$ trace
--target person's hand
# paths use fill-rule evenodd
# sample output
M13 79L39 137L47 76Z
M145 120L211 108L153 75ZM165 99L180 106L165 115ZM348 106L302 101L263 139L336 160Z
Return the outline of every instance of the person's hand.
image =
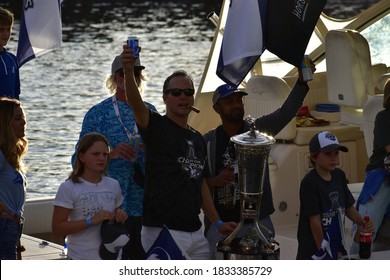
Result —
M357 229L355 234L353 238L355 242L359 243L360 233L362 231L374 233L375 229L372 220L370 220L367 222L363 220L363 225L357 225Z
M112 212L107 210L102 209L96 214L92 217L91 218L92 223L95 225L99 224L106 220L108 220L113 221L115 217L115 213Z
M301 67L298 67L298 71L299 75L298 79L300 83L306 83L308 82L304 81ZM310 59L311 70L313 74L315 73L316 69L314 62Z
M374 232L375 228L374 229L374 224L371 219L368 222L364 221L363 228L364 231L367 232L372 232L370 233Z
M122 224L127 220L128 216L126 212L121 208L117 208L115 211L115 221L119 223L123 223Z
M121 63L124 69L124 70L128 70L133 71L135 62L137 58L132 54L132 50L129 45L125 44L124 46L123 44L123 50L120 56Z
M8 214L8 215L12 215L13 214L11 210L8 209L4 203L0 201L0 214L4 213L4 212Z
M234 222L225 222L221 224L218 230L221 234L227 235L231 233L237 228L238 224Z
M209 185L213 187L218 186L222 186L231 183L235 180L234 168L230 166L225 167L227 168L222 169L218 175L208 180Z
M131 144L123 142L120 143L110 151L110 159L112 159L121 158L130 161L135 160L136 156L136 150Z

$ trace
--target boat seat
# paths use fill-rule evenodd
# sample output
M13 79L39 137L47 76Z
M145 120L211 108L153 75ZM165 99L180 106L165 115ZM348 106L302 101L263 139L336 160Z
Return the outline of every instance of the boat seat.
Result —
M282 79L278 77L260 75L262 76L253 76L249 79L245 90L249 94L245 98L245 104L244 106L246 114L255 117L266 115L273 112L277 109L281 107L291 90L287 83ZM274 138L278 140L291 140L295 138L296 134L296 121L294 117Z
M390 79L390 73L386 73L379 76L376 81L375 89L375 93L378 94L383 94L384 92L384 87L387 80Z
M332 30L327 33L325 40L326 54L327 80L329 101L341 105L341 122L347 124L362 126L362 114L361 110L367 100L369 95L374 95L373 76L370 52L369 46L367 40L360 34L353 30L343 29Z
M384 92L379 92L377 91L378 85L379 80L384 78L381 76L388 75L389 78L390 76L390 74L387 68L387 65L383 63L377 63L372 66L373 82L374 90L374 94L382 93ZM383 89L383 85L382 87L378 87Z

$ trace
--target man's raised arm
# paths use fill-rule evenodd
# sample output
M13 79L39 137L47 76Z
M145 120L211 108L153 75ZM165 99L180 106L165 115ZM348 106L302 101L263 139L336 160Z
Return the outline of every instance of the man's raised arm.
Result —
M136 122L139 127L144 129L147 127L149 120L149 109L143 101L138 88L134 75L134 64L136 59L132 53L131 55L131 48L127 44L123 46L123 51L121 55L121 63L123 67L125 80L125 89L127 101L130 106L131 106L135 116Z

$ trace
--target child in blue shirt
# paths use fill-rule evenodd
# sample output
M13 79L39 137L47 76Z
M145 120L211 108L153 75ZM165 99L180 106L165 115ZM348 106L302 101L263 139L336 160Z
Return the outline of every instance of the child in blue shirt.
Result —
M13 24L14 20L14 15L8 10L0 7L0 97L7 97L12 98L19 99L20 89L19 66L15 55L6 50L5 48L10 38Z

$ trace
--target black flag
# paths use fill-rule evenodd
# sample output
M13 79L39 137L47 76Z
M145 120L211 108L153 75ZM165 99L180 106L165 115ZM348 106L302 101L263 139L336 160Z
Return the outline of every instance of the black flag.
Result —
M293 65L298 67L300 66L309 41L319 17L326 3L326 0L273 0L268 1L267 10L267 17L265 45L266 49L278 56L281 59Z

